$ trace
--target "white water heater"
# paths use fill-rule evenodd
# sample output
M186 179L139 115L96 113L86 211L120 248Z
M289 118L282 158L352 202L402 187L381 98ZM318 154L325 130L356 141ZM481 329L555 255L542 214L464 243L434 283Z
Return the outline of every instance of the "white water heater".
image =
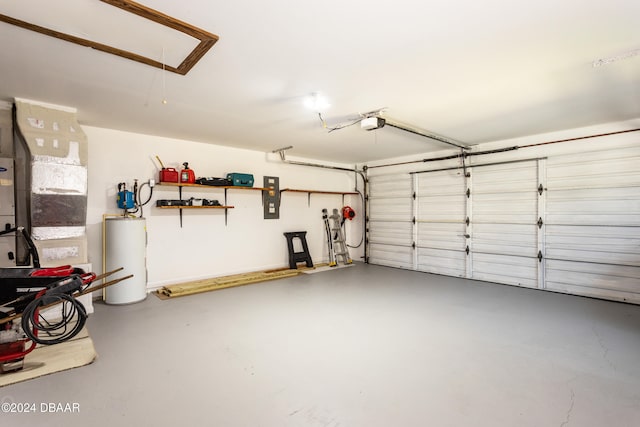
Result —
M146 222L145 218L125 217L110 217L105 220L105 251L106 272L123 267L123 271L119 273L125 276L132 273L133 277L106 288L104 294L106 304L126 304L138 302L144 300L147 294L146 247Z

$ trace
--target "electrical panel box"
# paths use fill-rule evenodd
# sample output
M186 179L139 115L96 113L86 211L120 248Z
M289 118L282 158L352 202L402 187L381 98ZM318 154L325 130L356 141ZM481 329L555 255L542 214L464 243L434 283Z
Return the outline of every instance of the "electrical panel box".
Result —
M264 219L279 219L280 196L279 187L279 178L277 177L263 176L263 187L270 190L263 190Z

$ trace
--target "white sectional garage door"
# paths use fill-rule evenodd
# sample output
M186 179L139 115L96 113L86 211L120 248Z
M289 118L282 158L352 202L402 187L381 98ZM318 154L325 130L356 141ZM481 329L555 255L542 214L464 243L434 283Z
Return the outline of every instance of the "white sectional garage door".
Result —
M471 174L466 178L461 170L379 176L370 178L369 223L369 259L370 263L587 296L640 303L640 162L640 147L466 168Z
M547 169L545 278L546 288L567 293L640 303L640 148L630 148L559 157L548 160Z
M462 170L450 170L446 171L415 174L416 184L416 262L417 270L460 277L466 277L467 273L465 248L466 248L466 217L467 203L465 178Z
M369 219L368 227L369 231L369 262L375 264L409 269L413 269L413 232L412 228L413 212L413 184L411 175L407 174L400 175L386 175L370 178L369 185L368 215Z
M528 161L473 168L471 172L472 189L470 193L471 201L470 247L472 278L476 279L536 288L539 284L538 235L538 200L540 196L537 190L539 180L538 175L538 161Z

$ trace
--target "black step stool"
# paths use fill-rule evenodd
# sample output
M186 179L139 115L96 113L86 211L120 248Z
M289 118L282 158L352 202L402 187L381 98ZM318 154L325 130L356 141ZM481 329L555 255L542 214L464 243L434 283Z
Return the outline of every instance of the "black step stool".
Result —
M308 248L306 240L306 231L302 231L300 232L285 232L284 234L287 240L288 249L289 255L289 265L291 269L297 269L297 262L306 262L306 267L312 268L313 264ZM300 240L303 250L302 252L294 252L293 241L294 238L298 238Z

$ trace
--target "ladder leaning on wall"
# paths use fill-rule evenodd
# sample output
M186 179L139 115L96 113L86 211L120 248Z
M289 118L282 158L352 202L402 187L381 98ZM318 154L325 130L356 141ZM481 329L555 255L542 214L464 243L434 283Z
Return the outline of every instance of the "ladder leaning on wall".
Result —
M329 252L329 266L333 267L337 265L338 261L342 261L343 265L352 264L353 262L349 254L348 248L346 244L344 234L341 225L342 218L338 209L333 209L333 213L329 217L327 209L323 209L323 219L325 224L325 228L327 236L327 241Z

